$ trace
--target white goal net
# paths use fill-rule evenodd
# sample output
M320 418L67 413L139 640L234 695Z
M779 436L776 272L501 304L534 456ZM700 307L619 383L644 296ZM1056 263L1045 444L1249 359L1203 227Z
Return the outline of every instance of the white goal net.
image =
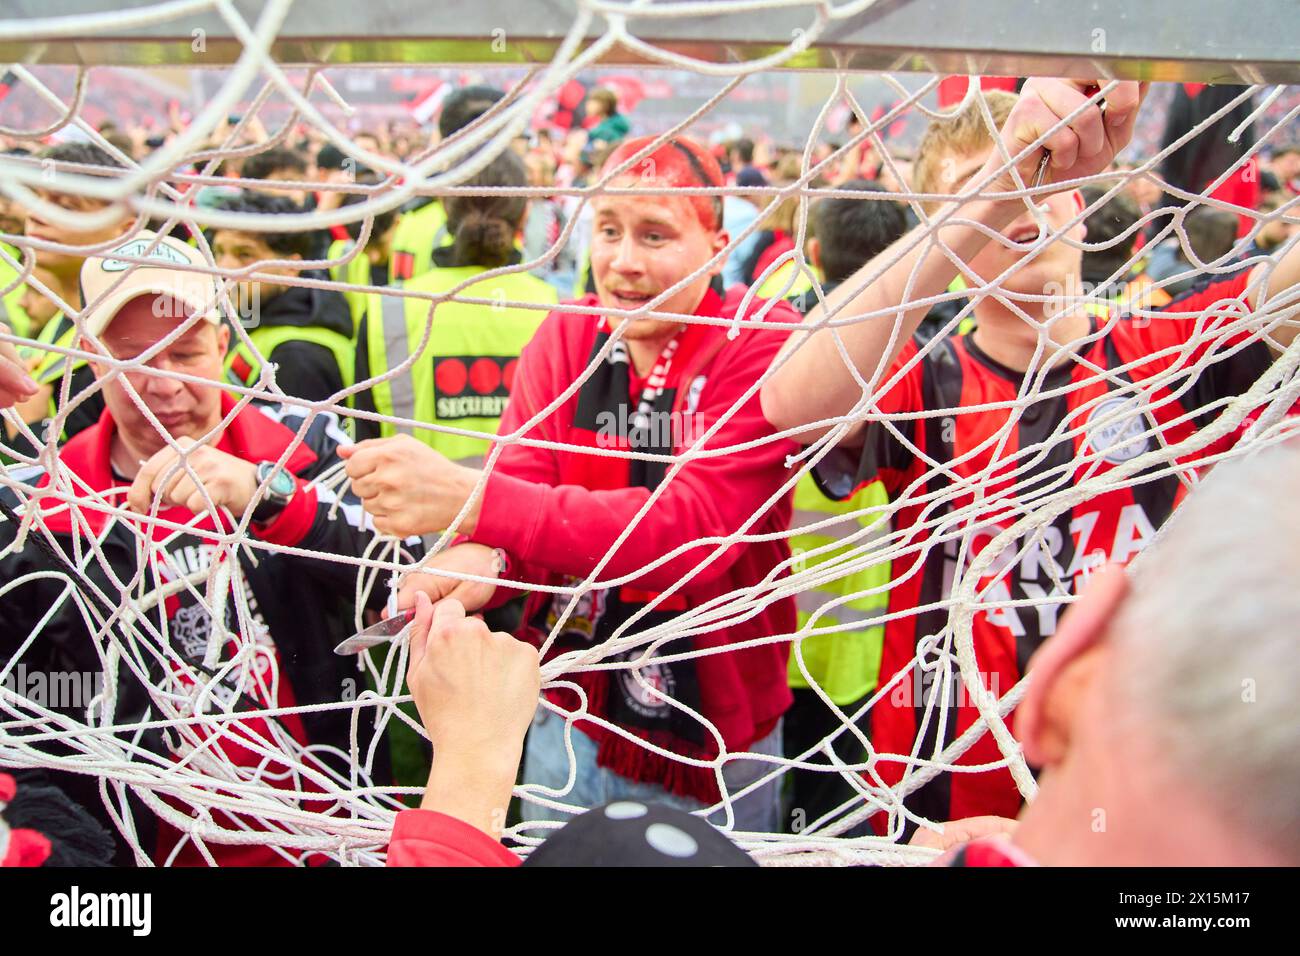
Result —
M848 412L815 422L821 437L787 456L785 480L756 501L752 520L687 546L695 569L654 601L668 608L727 549L755 547L767 503L794 494L795 523L780 535L794 550L762 580L686 607L650 627L634 616L593 647L545 659L544 688L571 686L575 674L619 670L654 703L656 665L703 655L693 641L795 601L803 612L793 633L765 633L749 642L791 648L790 681L820 714L822 730L801 750L760 754L728 751L691 764L714 773L721 795L712 818L764 864L926 863L934 854L902 839L933 817L913 796L940 786L951 809L994 777L1032 800L1036 787L1009 720L1026 687L1022 660L981 660L981 626L1045 638L1091 568L1135 556L1159 535L1159 520L1141 510L1153 486L1169 490L1168 512L1216 461L1288 438L1299 389L1296 346L1279 350L1247 381L1224 370L1293 321L1295 293L1257 294L1300 235L1295 194L1286 180L1260 186L1262 162L1296 137L1300 89L1236 76L1230 93L1163 138L1176 84L1156 84L1120 164L1070 185L1084 198L1065 222L1049 221L1043 201L1061 188L1022 181L1015 192L1037 224L1014 268L989 276L965 265L947 292L867 313L830 298L822 257L810 254L818 202L891 202L919 226L912 243L943 247L941 225L963 222L962 204L989 182L917 189L918 143L928 123L976 110L992 130L997 96L944 60L961 85L953 98L933 64L855 62L850 28L870 36L876 4L774 0L660 4L577 1L570 30L530 47L507 22L440 61L436 41L413 62L436 79L380 88L441 96L468 77L502 86L507 95L475 122L442 141L373 87L398 67L372 65L361 41L347 61L329 60L329 41L284 39L292 0L269 0L248 17L230 2L195 0L57 17L0 19L0 49L59 50L131 30L130 50L185 48L165 73L189 72L191 113L130 143L114 108L168 109L169 91L145 52L106 66L102 47L79 66L12 62L0 101L0 293L11 309L5 340L52 383L49 415L4 411L1 560L34 555L21 576L1 581L0 767L43 768L89 780L140 862L216 861L213 847L268 847L284 861L381 865L394 817L421 788L390 777L390 741L424 735L404 684L407 648L400 641L357 656L354 679L327 700L285 699L284 674L246 571L280 554L329 562L353 590L348 633L372 622L362 608L427 558L397 538L378 536L359 554L332 553L257 539L241 515L177 522L130 511L123 479L97 488L65 460L63 435L107 382L185 375L138 359L109 360L82 320L86 306L48 261L103 254L145 228L186 238L203 262L178 268L215 277L236 345L257 361L247 381L223 383L237 409L271 401L299 444L333 414L347 433L356 421L486 440L485 475L510 446L553 448L534 425L582 386L605 359L596 355L568 391L521 428L495 435L356 405L361 392L410 380L428 344L317 402L287 394L246 322L248 281L422 303L432 329L446 305L545 312L550 306L464 291L470 284L527 273L578 286L593 200L630 192L610 167L572 184L466 187L500 152L523 147L575 78L593 86L621 56L620 76L686 91L648 94L630 114L650 154L677 135L717 144L764 132L753 102L766 103L791 172L756 186L699 187L694 193L743 200L758 212L683 287L774 228L790 243L747 277L752 291L734 320L600 306L618 337L638 318L767 330L772 301L798 296L817 318L803 332L898 321L905 308L931 307L930 331L902 366L859 373L862 399ZM352 267L383 220L422 199L498 193L564 208L540 252L437 292L375 282ZM1022 319L1039 339L1028 369L1004 394L940 390L922 410L894 409L880 399L946 350L991 308ZM610 575L608 562L692 464L715 457L730 412L667 457L629 450L602 454L664 464L664 477L611 550L564 586L517 583L559 597L551 642L606 589L635 584L639 574ZM336 149L348 178L281 177L269 188L349 197L284 215L230 211L201 197L269 185L225 170L301 140ZM864 421L881 444L912 456L844 505L809 505L810 475L859 443ZM233 268L214 252L212 233L348 230L352 237L287 275L283 258ZM843 783L833 805L811 816L787 805L784 833L737 829L730 807L774 781L783 788L798 773ZM1103 363L1108 334L1122 322L1160 329L1166 302L1245 274L1228 299L1205 299L1180 317L1181 341ZM1086 279L1027 292L1008 277L1055 247L1106 266ZM718 57L703 40L719 19L781 15L798 28ZM836 639L857 639L870 677L841 693L824 679ZM1171 182L1168 163L1211 138L1228 154L1206 182ZM72 639L93 644L94 671L35 672L32 657ZM362 521L341 465L311 479L337 522ZM1086 346L1058 364L1043 317L1090 316ZM51 142L88 142L108 152L113 168L41 158ZM177 833L170 856L152 861L139 836L146 813ZM362 135L371 114L390 124L396 109L412 131L403 150ZM186 652L182 622L159 611L179 601L209 622L200 648ZM1208 256L1197 231L1206 210L1234 220L1229 241ZM521 804L577 812L582 801L520 781ZM871 733L883 708L906 713L907 746ZM59 338L14 324L16 314L66 319L73 333ZM327 713L347 731L325 744L301 733L302 722ZM842 284L864 290L912 246L903 245ZM546 833L512 819L504 835L525 855ZM1119 83L1116 56L1099 57L1097 103ZM927 593L921 566L941 553L948 569L941 591ZM1089 502L1121 517L1104 535L1087 523ZM740 761L765 768L734 790L723 772ZM847 163L883 187L870 193L843 186ZM105 370L81 389L64 370L88 361ZM996 424L971 445L962 426L979 415ZM708 715L686 708L703 738L722 740ZM425 539L435 556L462 530L456 525ZM130 226L94 242L74 241L125 217ZM1043 75L1054 51L1046 43L1023 72ZM1108 206L1135 213L1099 238ZM784 353L730 411L755 396L790 354ZM909 622L916 641L903 656L889 640ZM150 263L147 244L121 260L125 272ZM111 557L125 540L136 569L129 574ZM684 191L651 181L631 191L653 196ZM129 681L144 697L128 708L118 696ZM1173 265L1157 276L1147 267L1161 249ZM1066 410L1045 430L1034 423L1057 404ZM177 538L193 541L191 564L177 558ZM285 53L311 48L324 59L314 65ZM1238 181L1252 192L1249 206L1227 190Z

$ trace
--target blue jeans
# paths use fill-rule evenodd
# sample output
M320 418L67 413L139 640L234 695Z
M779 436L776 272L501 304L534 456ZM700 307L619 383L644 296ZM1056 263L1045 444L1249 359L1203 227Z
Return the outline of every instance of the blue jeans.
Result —
M698 800L670 793L658 784L631 780L596 764L597 745L590 737L575 727L570 734L577 768L573 788L565 795L552 798L558 802L587 809L624 799L675 807L690 812L702 810L709 806ZM524 782L562 791L568 780L571 765L565 747L565 719L539 706L528 736L524 761ZM735 831L779 832L781 823L780 790L781 777L776 777L742 797L732 800ZM721 772L727 793L734 794L778 767L775 763L745 759L728 761ZM526 799L521 802L524 821L568 821L574 814L545 807ZM782 726L780 720L772 732L745 749L749 752L775 756L782 755ZM726 824L725 810L719 808L705 819L718 826ZM550 830L536 830L529 835L544 836Z

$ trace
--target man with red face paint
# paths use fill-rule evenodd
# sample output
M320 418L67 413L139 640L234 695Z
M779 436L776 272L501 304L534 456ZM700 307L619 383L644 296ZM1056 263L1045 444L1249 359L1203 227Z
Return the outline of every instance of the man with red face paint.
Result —
M517 637L543 646L545 662L569 651L570 668L547 688L526 745L524 780L560 802L585 808L625 797L699 810L760 781L772 765L736 754L779 755L781 717L792 699L784 678L788 636L795 628L794 601L780 597L741 621L695 618L686 637L654 641L672 621L741 588L770 589L773 570L790 556L785 540L763 538L788 529L791 509L785 458L794 445L770 437L753 386L781 346L784 330L743 329L733 341L726 326L689 323L688 317L735 319L745 289L723 290L718 277L728 239L715 196L605 195L596 199L591 261L597 291L575 304L598 312L558 310L549 315L521 356L500 431L556 446L505 444L479 491L480 471L455 465L422 443L405 437L363 442L343 452L353 487L382 533L426 534L455 525L464 538L403 582L399 604L412 607L420 590L435 600L453 596L471 612L504 601L514 589L530 590ZM610 185L672 188L722 185L721 171L706 150L687 138L671 140L641 158L651 139L624 142L606 161L607 171L627 166ZM737 830L776 830L779 821L775 782L768 781L733 802ZM587 670L584 654L615 637L618 651L602 649L589 660L630 662L614 669ZM528 819L567 820L567 813L525 803ZM793 310L779 302L766 313L765 322L794 322ZM727 545L719 539L742 533L758 540ZM755 319L764 303L755 301L745 318ZM730 645L766 640L734 651L717 652Z

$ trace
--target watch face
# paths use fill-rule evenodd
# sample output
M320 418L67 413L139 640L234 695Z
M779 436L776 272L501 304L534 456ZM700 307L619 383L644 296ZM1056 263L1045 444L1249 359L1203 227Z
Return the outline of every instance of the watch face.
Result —
M295 482L291 474L283 470L277 470L269 485L270 490L281 496L289 496L295 489Z
M257 466L257 477L259 482L266 480L267 474L271 473L270 480L267 486L267 493L276 498L285 499L293 493L296 487L293 475L282 469L276 469L273 462L264 461Z

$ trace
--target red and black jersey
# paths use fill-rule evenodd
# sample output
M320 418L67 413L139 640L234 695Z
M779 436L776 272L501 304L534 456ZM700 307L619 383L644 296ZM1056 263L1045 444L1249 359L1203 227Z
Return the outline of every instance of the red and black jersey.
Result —
M1227 275L1211 277L1158 312L1093 323L1084 345L1069 358L1026 375L993 361L969 336L951 336L924 347L915 339L898 356L869 415L857 483L880 477L896 505L895 540L905 551L894 558L880 685L889 689L872 710L872 742L880 758L875 768L891 788L909 774L909 758L932 760L975 722L978 711L962 685L950 617L954 584L1001 532L1032 513L1053 515L1001 549L976 582L973 628L975 656L984 686L998 700L1020 680L1030 656L1056 628L1063 601L1091 570L1107 562L1126 562L1146 544L1171 512L1182 493L1178 466L1190 467L1188 459L1160 461L1109 486L1106 475L1146 452L1183 441L1218 415L1225 399L1245 391L1270 364L1270 353L1259 332L1247 327L1246 268ZM1005 766L989 772L941 774L907 798L908 808L934 821L981 814L1016 815L1021 798ZM966 766L999 763L1004 757L987 732L956 762ZM831 465L817 474L828 491L853 485Z

